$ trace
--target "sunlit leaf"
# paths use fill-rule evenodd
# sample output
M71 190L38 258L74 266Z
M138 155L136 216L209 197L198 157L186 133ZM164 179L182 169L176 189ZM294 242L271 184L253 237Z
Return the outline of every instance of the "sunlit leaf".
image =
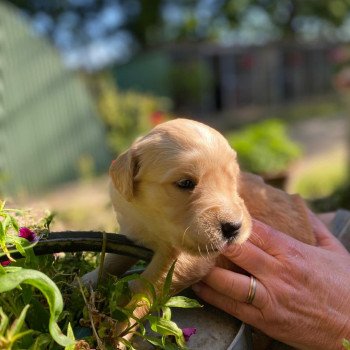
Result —
M12 338L15 334L19 333L23 326L24 321L29 307L30 307L30 305L26 305L22 310L20 316L15 320L11 326L8 331L8 335Z
M167 320L171 320L171 311L170 307L165 307L167 306L163 307L162 308L162 318Z
M173 297L172 297L167 301L165 305L168 307L187 308L198 308L203 306L196 300L183 296L175 296Z
M50 333L54 340L60 345L65 346L72 344L72 340L63 334L58 325L57 321L63 309L63 301L61 293L55 283L47 276L39 271L19 268L19 270L8 269L9 272L0 276L0 293L11 290L17 287L22 283L33 285L43 293L47 300L49 305L50 314L49 327Z
M74 350L75 348L75 338L73 330L70 323L69 322L67 332L67 336L70 340L71 338L72 344L66 346L64 350Z
M163 298L167 298L169 294L171 286L173 274L174 272L176 261L174 261L169 270L165 279L164 285L163 288Z
M153 316L149 316L148 319L150 323L151 328L153 331L162 335L167 335L182 336L182 330L178 327L176 323L170 320L167 320Z
M343 347L347 350L350 350L350 341L346 339L343 339L342 342Z
M9 320L6 314L4 313L2 308L0 306L0 335L4 335L5 332L7 328L9 321Z
M124 338L120 338L120 342L124 345L125 345L128 350L137 350L133 347L132 343Z

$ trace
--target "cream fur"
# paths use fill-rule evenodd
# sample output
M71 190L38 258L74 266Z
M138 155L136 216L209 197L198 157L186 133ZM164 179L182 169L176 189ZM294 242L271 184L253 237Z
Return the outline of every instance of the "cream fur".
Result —
M219 253L229 242L223 237L220 227L220 222L238 222L242 224L239 235L234 239L234 244L241 244L249 237L251 230L251 216L307 243L314 244L314 239L304 202L297 196L290 196L284 192L268 186L258 176L240 172L235 153L221 134L208 126L195 121L183 119L177 119L158 125L148 134L134 142L130 149L119 156L110 167L112 201L122 233L138 243L153 250L155 254L153 259L143 274L149 280L158 288L162 285L166 274L173 261L177 259L173 282L174 293L189 286L203 277L213 265ZM126 266L119 267L124 258L108 255L106 259L105 271L119 274ZM193 191L180 190L175 183L182 179L193 179L197 184ZM96 278L96 271L84 277L85 281ZM140 309L136 311L139 316L147 310ZM142 287L135 285L135 290ZM129 259L130 264L134 261Z

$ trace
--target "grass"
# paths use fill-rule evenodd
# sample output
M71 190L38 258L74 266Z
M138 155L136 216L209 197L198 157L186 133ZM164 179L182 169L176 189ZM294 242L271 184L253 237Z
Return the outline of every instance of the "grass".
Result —
M319 155L309 159L298 166L298 169L296 169L288 186L288 192L297 193L308 199L312 199L324 197L331 195L335 190L346 183L348 177L347 166L347 152L343 149L335 149L325 154Z

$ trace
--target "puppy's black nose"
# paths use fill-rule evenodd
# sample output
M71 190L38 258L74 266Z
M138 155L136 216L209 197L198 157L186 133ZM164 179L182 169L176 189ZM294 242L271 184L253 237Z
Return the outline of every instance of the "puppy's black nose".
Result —
M241 227L241 223L239 222L223 222L225 223L221 223L221 230L224 237L229 240L230 239L231 239L238 235Z

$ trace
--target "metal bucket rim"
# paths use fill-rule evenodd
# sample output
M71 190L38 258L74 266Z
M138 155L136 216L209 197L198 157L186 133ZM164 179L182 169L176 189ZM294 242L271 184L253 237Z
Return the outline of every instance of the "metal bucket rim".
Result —
M242 322L241 326L240 326L239 330L234 338L232 342L227 349L228 350L234 350L234 348L241 339L245 332L247 328L246 324Z

